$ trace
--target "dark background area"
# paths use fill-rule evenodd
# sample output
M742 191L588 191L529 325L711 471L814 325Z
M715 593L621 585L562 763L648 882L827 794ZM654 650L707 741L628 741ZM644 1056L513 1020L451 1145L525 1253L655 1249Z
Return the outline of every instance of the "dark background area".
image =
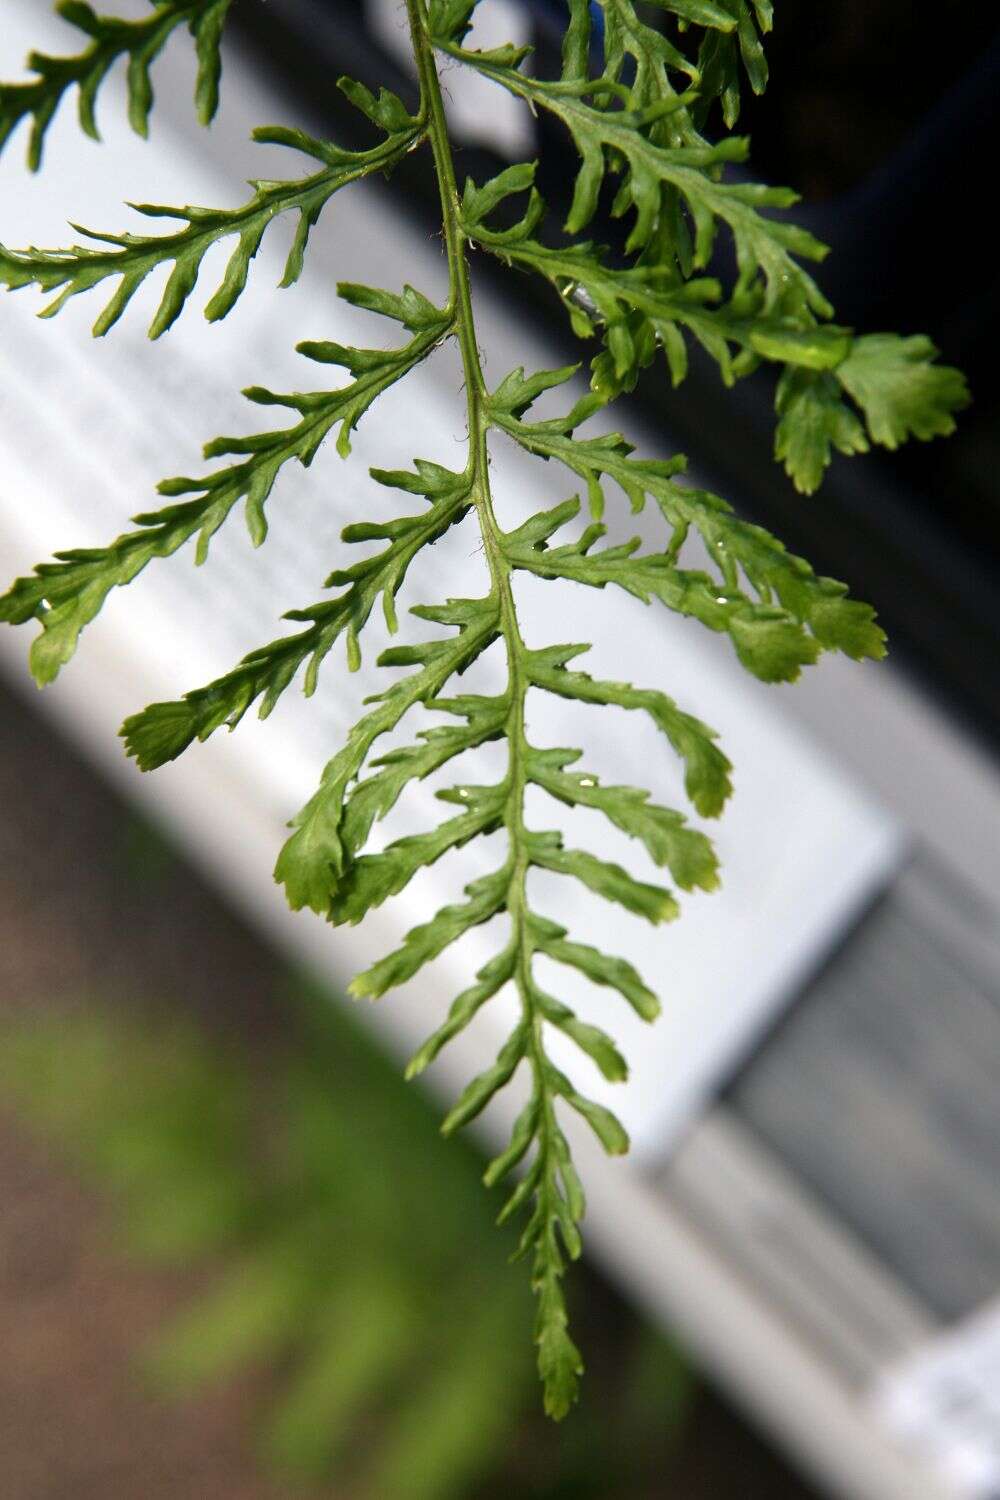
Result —
M995 485L998 451L997 367L994 355L1000 287L987 219L979 206L989 162L1000 144L1000 33L993 7L968 1L948 7L947 28L939 33L940 13L894 0L842 0L820 7L796 0L778 6L768 49L772 80L764 97L749 100L743 123L752 137L755 172L770 180L791 183L806 201L798 213L833 250L820 275L842 318L860 328L927 331L947 359L967 371L976 403L962 418L954 441L911 446L877 464L905 478L922 510L971 551L996 561L1000 544L1000 514Z

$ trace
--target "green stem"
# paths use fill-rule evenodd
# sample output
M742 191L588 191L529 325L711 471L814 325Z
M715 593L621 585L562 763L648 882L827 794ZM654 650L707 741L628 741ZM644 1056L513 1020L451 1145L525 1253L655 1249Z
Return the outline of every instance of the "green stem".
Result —
M466 390L469 434L468 475L507 655L508 683L506 730L509 748L504 818L509 844L506 904L516 956L513 976L519 999L537 1110L534 1206L521 1248L534 1247L533 1280L539 1307L536 1335L547 1412L558 1419L565 1415L574 1397L582 1362L566 1331L566 1310L560 1280L565 1263L557 1239L557 1221L573 1255L579 1241L566 1221L574 1212L559 1199L560 1149L566 1150L555 1116L556 1085L544 1050L543 1019L532 974L536 938L529 917L526 884L532 848L523 814L527 781L525 702L530 681L529 654L520 631L512 583L512 567L494 511L489 478L488 434L491 423L476 334L468 266L468 241L462 222L454 165L433 50L427 27L424 0L406 0L412 39L420 79L422 105L438 178L450 280L449 315L460 346Z
M424 0L407 0L407 9L421 90L421 97L439 185L445 246L449 265L449 310L461 352L466 391L470 449L469 468L473 496L494 593L499 601L501 628L507 655L510 705L506 728L510 749L505 824L510 842L511 876L506 903L518 955L514 978L529 1035L528 1054L540 1107L538 1149L544 1164L539 1193L549 1198L555 1157L555 1118L543 1046L542 1017L535 1000L531 973L534 944L528 921L526 881L530 861L528 833L524 821L524 800L527 781L525 703L529 683L526 668L527 649L520 631L512 583L512 567L505 554L502 531L495 516L489 478L487 390L478 348L467 255L468 238L463 226L453 157L433 48L427 29Z

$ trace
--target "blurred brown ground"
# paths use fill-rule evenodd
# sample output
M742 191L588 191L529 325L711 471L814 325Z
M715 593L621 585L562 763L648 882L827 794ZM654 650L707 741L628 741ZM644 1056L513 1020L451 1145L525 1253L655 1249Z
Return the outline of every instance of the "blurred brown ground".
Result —
M136 1352L200 1282L199 1274L156 1271L125 1260L115 1247L101 1201L6 1113L0 1101L0 1495L3 1500L283 1500L290 1492L265 1481L252 1458L253 1422L267 1379L259 1376L198 1400L165 1405L144 1388L132 1364ZM120 802L23 702L0 688L0 1000L5 1014L89 1004L185 1008L221 1031L267 1040L281 1026L274 1000L284 971L276 958L181 861L158 858L155 844L136 848L136 823ZM808 1500L815 1495L724 1403L705 1391L677 1450L666 1444L642 1481L608 1500ZM518 1452L550 1437L528 1425L512 1447L509 1472L490 1481L488 1495L519 1496ZM591 1274L587 1309L596 1300L594 1327L613 1329L624 1317L616 1294ZM603 1353L591 1340L587 1359L593 1369Z

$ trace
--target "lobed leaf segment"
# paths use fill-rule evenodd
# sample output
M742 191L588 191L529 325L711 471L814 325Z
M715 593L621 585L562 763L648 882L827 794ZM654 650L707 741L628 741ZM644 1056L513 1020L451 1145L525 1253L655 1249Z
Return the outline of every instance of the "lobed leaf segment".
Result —
M174 30L186 24L194 40L198 61L195 101L199 121L208 125L217 110L221 69L220 44L224 23L232 0L151 0L154 12L145 19L132 21L97 14L86 0L59 0L55 12L91 40L77 55L55 57L32 51L26 65L37 77L24 83L0 84L0 151L23 120L31 119L26 161L33 172L40 168L46 133L65 94L75 86L78 91L78 116L81 129L94 140L99 139L95 110L98 93L109 71L119 59L127 59L128 119L133 130L145 138L154 101L150 69Z
M235 237L236 244L221 282L204 309L207 320L216 322L230 312L246 288L250 267L270 224L288 212L299 216L280 285L289 288L301 274L311 232L330 198L342 188L373 173L389 170L422 136L421 122L410 115L396 96L383 89L378 98L362 85L344 77L338 83L342 91L378 128L384 139L368 151L348 151L288 127L262 127L254 131L255 141L293 148L321 164L319 170L300 180L252 182L253 196L239 209L178 208L151 204L132 205L144 217L182 220L184 227L166 235L111 234L74 227L101 246L74 246L67 250L12 251L0 244L0 283L12 291L31 286L60 294L44 308L41 317L53 317L69 299L113 279L115 291L92 327L95 336L103 336L115 325L147 277L164 264L173 266L148 334L156 340L174 324L196 287L203 259L215 243Z
M305 178L258 182L240 210L141 208L146 216L175 218L182 227L164 235L88 234L94 244L61 251L0 249L0 283L57 293L42 315L111 279L116 284L93 329L106 334L152 269L173 266L149 333L159 338L183 311L210 245L235 236L235 251L205 313L223 318L242 294L267 225L284 212L299 215L283 286L301 274L310 232L333 194L429 143L438 177L450 291L441 308L411 286L398 293L342 283L341 298L400 324L405 341L388 351L306 342L304 356L347 372L342 384L303 395L249 389L249 400L293 411L293 425L207 445L204 456L228 460L199 478L170 478L159 489L170 502L104 548L59 553L0 597L0 620L40 623L30 662L39 683L53 680L110 591L192 540L202 562L212 537L241 502L254 543L266 540L266 508L287 462L310 464L330 432L346 459L352 431L380 396L452 338L461 349L468 424L468 459L460 471L418 458L410 471L371 470L375 483L419 503L411 514L346 525L343 542L379 546L327 577L328 597L285 616L304 627L258 648L215 682L131 716L122 728L127 753L152 770L256 707L264 717L301 672L311 694L326 656L342 638L350 670L360 666L362 634L377 604L396 633L396 599L420 553L468 515L478 522L490 582L484 596L414 606L411 613L438 629L429 641L391 646L378 660L394 673L327 765L316 793L296 818L275 870L293 908L309 907L335 924L357 923L448 852L489 834L505 835L500 863L353 981L352 993L374 999L412 978L475 926L496 927L496 950L408 1065L414 1077L505 987L515 990L519 1017L494 1063L465 1089L443 1123L447 1133L466 1125L515 1079L524 1097L507 1145L485 1171L490 1186L518 1173L500 1219L526 1214L518 1251L531 1259L546 1410L560 1418L572 1404L583 1364L569 1333L562 1276L579 1251L584 1195L571 1159L567 1117L580 1116L612 1155L628 1148L623 1126L553 1063L552 1029L570 1038L607 1080L623 1081L628 1067L609 1033L582 1020L539 978L539 958L608 989L647 1022L659 1012L655 993L628 962L581 942L535 907L531 872L556 873L655 925L677 917L679 892L710 891L719 883L716 856L706 834L638 788L604 784L580 765L581 750L529 741L525 705L533 692L648 716L680 762L687 799L700 818L720 815L731 790L731 768L712 731L657 687L595 679L577 665L586 644L525 642L516 610L516 576L623 590L727 635L743 667L765 682L791 682L825 650L878 660L886 647L872 610L715 496L684 481L684 458L645 459L616 431L593 433L588 424L663 350L674 383L685 378L689 339L710 353L727 384L767 361L779 366L777 452L800 489L816 488L834 448L847 453L948 433L967 394L960 373L937 365L927 339L856 334L831 322L832 310L803 262L826 253L809 234L766 211L790 206L795 195L725 175L747 144L730 136L712 145L702 132L715 104L731 127L745 80L758 92L767 80L761 40L772 20L766 0L655 0L663 27L648 25L629 0L603 0L603 58L593 66L588 2L571 0L560 77L532 77L521 50L465 47L475 0L405 0L421 89L418 111L345 79L339 85L377 131L374 146L353 152L281 127L257 131L258 140L294 147L316 164ZM561 120L581 162L561 244L542 239L547 214L528 162L458 192L434 51ZM588 394L559 416L538 416L535 402L571 379L575 369L510 374L491 392L480 365L468 261L473 246L545 278L556 290L578 335L602 339ZM21 116L35 110L35 153L63 89L78 82L85 129L102 72L124 51L141 80L168 30L186 20L195 34L212 109L223 3L159 1L145 23L100 22L81 4L59 8L94 38L90 50L60 66L34 59L40 81L0 92L1 144ZM493 432L567 471L581 492L509 530L500 525L491 488L488 447ZM448 810L439 826L369 853L371 831L413 786L492 740L507 746L506 772L490 786L461 779L437 794ZM568 807L589 809L635 840L672 885L648 881L525 820L532 788ZM624 495L634 513L651 504L664 521L662 546L609 542L603 518L610 493ZM507 685L496 696L456 691L453 682L497 641L506 655ZM631 219L623 253L612 254L582 237L608 189L614 215ZM377 743L420 705L437 717L410 741L379 756ZM736 273L727 282L712 259L720 231L732 240ZM496 223L517 194L526 195L520 219Z

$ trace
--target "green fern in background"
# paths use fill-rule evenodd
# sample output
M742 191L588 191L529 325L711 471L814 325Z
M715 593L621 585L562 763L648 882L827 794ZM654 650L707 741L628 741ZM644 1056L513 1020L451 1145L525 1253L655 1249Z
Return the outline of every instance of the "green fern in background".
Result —
M0 1077L7 1106L111 1197L120 1236L132 1256L155 1265L203 1268L211 1277L140 1352L141 1369L156 1391L181 1399L266 1367L275 1372L266 1405L253 1422L260 1458L279 1481L309 1483L350 1482L353 1495L438 1500L502 1488L503 1456L531 1401L532 1373L525 1345L509 1338L509 1326L526 1313L527 1291L490 1227L473 1153L443 1149L425 1103L406 1092L389 1064L338 1014L331 1000L292 981L287 987L296 1023L268 1051L268 1067L243 1046L223 1045L198 1023L143 1011L141 1019L111 1007L48 1013L0 1029ZM622 1334L601 1419L560 1444L536 1444L519 1486L525 1496L603 1495L644 1466L657 1465L682 1427L693 1393L692 1378L676 1351L639 1324ZM612 1401L615 1435L633 1438L625 1464L605 1422ZM136 874L148 870L148 835Z
M527 1210L520 1251L532 1257L539 1355L547 1411L561 1417L575 1398L582 1360L568 1333L561 1277L579 1250L584 1201L563 1125L564 1108L582 1115L611 1154L629 1145L620 1123L551 1062L548 1027L566 1032L610 1080L628 1071L613 1041L542 988L533 963L539 953L614 990L647 1021L659 1010L655 994L627 962L583 944L533 907L529 872L555 871L656 924L678 915L675 895L525 822L525 794L536 785L564 804L595 809L637 840L682 892L717 885L716 859L706 835L637 788L606 786L577 766L580 750L529 743L524 704L532 691L648 714L682 763L689 802L702 818L719 815L731 791L730 764L712 732L655 685L596 680L574 664L586 645L525 641L516 611L516 574L626 590L727 634L742 664L764 682L791 682L825 650L878 660L885 643L872 611L717 497L684 481L684 460L641 457L613 430L580 433L662 353L670 380L683 381L692 340L714 358L727 385L767 363L778 370L775 451L800 491L814 491L833 455L948 433L967 395L960 373L937 365L927 340L843 329L804 262L820 262L825 248L784 216L796 195L726 173L747 157L747 141L732 135L744 86L765 87L766 0L657 0L655 28L630 0L602 0L603 47L594 49L588 0L569 0L560 76L535 77L524 49L471 50L466 44L476 0L406 0L420 96L413 112L394 96L342 79L341 88L373 126L374 145L355 152L278 127L257 134L310 157L308 176L257 183L242 209L142 207L181 226L165 236L83 232L94 243L61 251L0 249L0 283L58 293L46 313L111 278L116 284L94 327L106 334L156 266L173 266L150 333L158 338L183 311L209 247L236 238L226 274L205 312L222 318L244 292L254 254L274 217L298 216L283 285L301 274L309 235L330 198L348 183L395 168L418 145L431 151L439 183L450 292L440 308L411 286L397 292L342 284L341 297L401 326L401 344L386 352L311 341L300 352L346 373L330 390L302 396L252 388L248 399L294 412L292 425L207 444L205 457L228 460L202 477L164 480L165 504L105 548L60 553L0 598L0 619L41 624L30 662L39 682L52 681L110 591L196 538L196 560L241 501L254 543L266 540L266 504L286 463L310 464L330 432L346 458L352 431L378 397L453 338L461 349L468 425L468 461L457 471L418 458L412 471L372 471L376 483L415 499L415 513L383 523L351 520L344 542L384 542L382 550L328 576L332 597L288 614L305 628L261 647L217 681L132 716L122 730L128 753L150 770L258 706L265 715L303 667L306 692L315 690L320 664L341 637L351 670L360 665L362 631L378 601L395 631L395 597L422 550L470 513L478 524L490 582L485 596L419 605L412 613L441 628L434 640L384 651L380 666L411 669L386 687L335 754L277 861L291 906L310 907L334 923L356 922L449 850L501 829L507 836L503 861L353 982L353 994L377 997L410 978L472 927L504 917L495 952L409 1067L416 1074L504 986L516 988L521 1016L494 1065L470 1083L444 1122L446 1132L470 1122L518 1072L528 1076L528 1097L507 1147L485 1173L491 1185L524 1165L500 1217ZM187 24L199 50L198 110L206 120L214 110L225 0L159 0L145 21L101 20L83 3L58 7L91 41L75 59L32 58L36 81L0 89L0 143L30 114L29 164L38 166L44 133L65 90L78 84L82 126L92 132L98 84L117 57L128 57L130 120L144 132L151 98L149 66L171 30ZM580 337L599 340L589 393L562 416L538 418L534 404L575 372L513 372L491 391L480 365L468 261L473 246L548 280ZM551 233L531 162L458 190L436 58L471 70L561 123L580 157L565 232ZM437 828L366 854L371 828L416 781L495 739L508 746L507 772L495 786L458 785L438 795L457 810ZM495 511L488 465L492 432L566 469L585 494L591 521L578 532L578 497L507 531ZM604 506L619 491L636 512L650 502L665 522L659 550L602 543ZM507 655L508 685L499 697L453 693L452 682L498 639ZM380 759L376 744L420 704L446 719ZM584 238L603 197L629 230L618 255ZM712 271L718 241L732 246L736 268L728 279Z

